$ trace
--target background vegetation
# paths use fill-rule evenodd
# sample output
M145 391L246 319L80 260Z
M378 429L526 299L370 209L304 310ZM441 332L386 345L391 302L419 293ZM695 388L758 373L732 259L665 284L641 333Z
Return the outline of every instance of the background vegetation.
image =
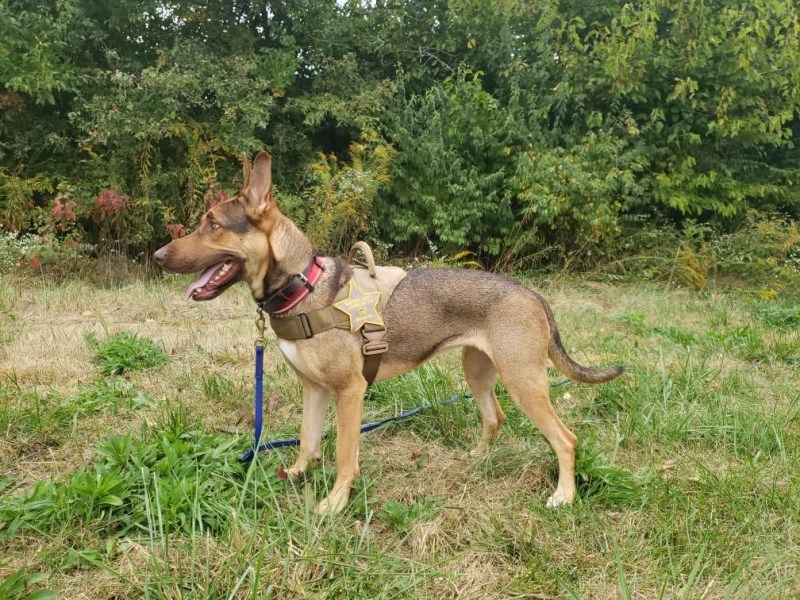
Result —
M634 233L659 229L682 232L688 222L699 245L712 233L731 233L764 220L786 235L786 220L800 216L800 154L795 147L800 136L800 25L797 2L790 0L645 0L641 2L550 0L378 0L373 2L322 0L260 1L4 0L0 5L0 225L11 231L39 233L45 247L28 254L42 266L55 251L145 253L169 239L169 225L193 225L209 190L236 188L240 157L267 146L275 155L275 179L284 208L303 224L316 223L315 238L321 248L334 251L357 235L389 245L402 254L474 252L481 263L506 265L520 257L585 265L626 255Z

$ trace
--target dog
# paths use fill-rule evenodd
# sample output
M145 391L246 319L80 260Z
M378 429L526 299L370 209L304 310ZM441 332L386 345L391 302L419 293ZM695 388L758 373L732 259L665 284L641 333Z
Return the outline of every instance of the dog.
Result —
M573 380L594 384L610 381L624 372L620 365L599 369L578 365L564 350L550 305L539 294L504 276L481 271L437 268L421 268L410 271L397 285L382 314L388 348L381 360L374 381L382 381L409 371L443 351L461 346L464 375L482 416L482 433L471 456L484 455L505 420L493 389L498 375L515 404L541 431L557 455L559 470L557 487L547 501L548 508L571 503L576 496L575 467L576 436L557 418L549 398L547 367L548 356L557 369ZM272 190L271 155L262 150L251 164L244 160L244 186L237 196L210 209L202 216L198 227L190 234L174 240L154 253L154 260L164 269L179 273L203 272L187 291L187 297L200 302L213 299L238 282L245 281L259 306L278 295L285 305L288 295L279 293L294 280L302 289L291 296L303 298L281 316L288 319L330 306L352 277L352 267L342 258L316 258L309 239L276 205ZM317 505L317 513L338 513L345 508L354 481L359 474L359 442L365 392L369 383L364 373L365 357L361 335L335 327L306 339L278 339L279 349L302 383L303 404L299 455L287 474L292 479L304 473L311 462L321 458L321 441L329 397L336 399L336 479L331 493ZM316 281L310 285L305 274L316 264Z

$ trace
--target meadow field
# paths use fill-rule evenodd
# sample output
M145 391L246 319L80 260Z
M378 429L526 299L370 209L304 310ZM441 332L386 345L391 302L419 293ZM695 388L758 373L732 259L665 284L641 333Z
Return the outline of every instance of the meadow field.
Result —
M544 439L498 387L507 423L485 459L467 458L481 430L478 410L468 398L438 406L362 437L361 474L348 508L339 516L316 516L312 509L333 482L333 440L326 439L324 461L300 483L280 480L278 470L294 461L294 447L265 453L246 466L236 460L251 445L254 307L243 285L206 304L182 301L186 277L166 277L104 287L75 277L58 282L41 277L5 276L0 284L0 598L603 598L800 598L800 310L795 303L713 285L701 292L655 283L614 283L535 273L525 281L551 300L567 351L580 363L600 366L624 362L627 374L606 385L563 384L563 375L551 370L551 397L564 423L580 437L579 498L573 506L550 510L544 504L555 485L556 459ZM414 373L373 387L366 403L365 423L465 393L458 353L442 356ZM300 423L300 389L271 338L265 352L266 439L296 436Z

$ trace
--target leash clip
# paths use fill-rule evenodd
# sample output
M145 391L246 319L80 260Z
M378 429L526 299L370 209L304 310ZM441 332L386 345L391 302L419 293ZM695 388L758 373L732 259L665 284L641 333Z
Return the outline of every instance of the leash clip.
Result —
M258 346L266 346L265 328L266 330L266 319L265 314L263 310L260 306L257 306L257 311L258 315L255 321L258 337L256 338L255 345Z

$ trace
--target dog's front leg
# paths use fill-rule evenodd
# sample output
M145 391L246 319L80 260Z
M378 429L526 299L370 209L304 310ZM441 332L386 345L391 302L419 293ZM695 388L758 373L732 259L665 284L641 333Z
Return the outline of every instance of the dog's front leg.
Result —
M322 386L308 379L301 377L303 388L303 408L300 438L300 450L295 464L286 473L291 478L296 478L304 472L312 460L317 460L321 458L321 443L330 392Z
M364 395L367 387L366 380L360 378L336 393L336 413L337 429L336 452L336 478L333 489L329 496L320 502L317 508L317 513L337 513L342 511L347 503L352 485L359 473L359 451L360 431L363 409Z

